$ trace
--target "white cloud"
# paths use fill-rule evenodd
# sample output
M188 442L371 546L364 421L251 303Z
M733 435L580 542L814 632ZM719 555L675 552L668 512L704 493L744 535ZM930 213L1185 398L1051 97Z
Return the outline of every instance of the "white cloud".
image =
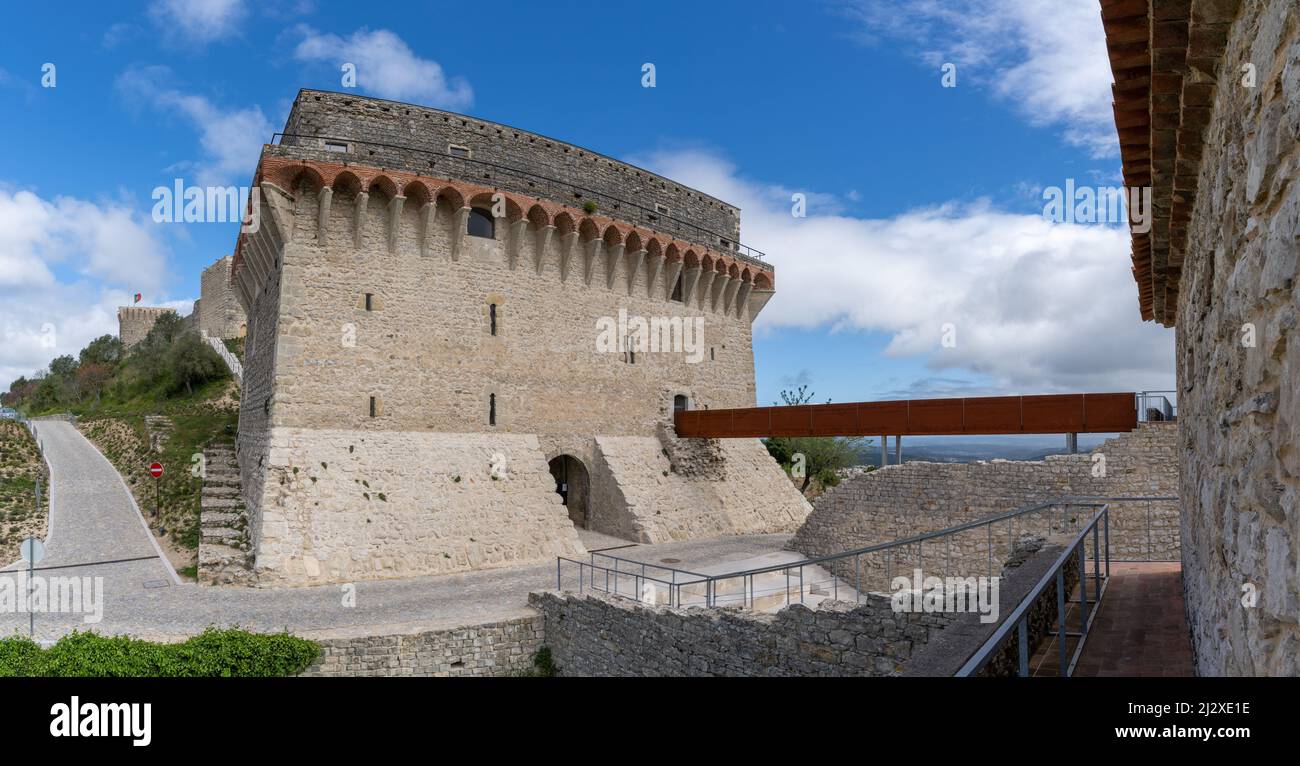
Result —
M166 249L156 236L151 224L124 207L111 203L99 204L68 197L42 198L32 192L0 189L0 325L0 388L7 390L9 382L21 375L30 375L60 354L76 354L89 340L106 333L116 334L116 307L130 304L134 292L144 292L147 300L160 288L167 258Z
M248 10L244 0L155 0L149 9L149 15L166 36L177 42L205 44L235 35Z
M183 92L169 82L174 77L167 67L142 67L129 69L117 78L116 87L129 100L146 103L158 111L184 115L199 133L199 141L205 153L203 160L191 164L195 169L197 185L248 184L256 165L263 145L270 139L274 129L259 106L253 106L242 109L221 108L202 96Z
M983 202L911 210L887 219L854 218L809 205L806 218L793 218L788 193L740 178L732 166L704 152L654 154L637 162L737 205L742 209L742 239L763 251L776 269L777 294L757 320L757 327L879 331L891 335L886 355L921 358L933 372L962 371L988 377L998 389L1010 392L1159 389L1173 387L1173 331L1141 321L1130 266L1128 236L1118 227L1057 224L1038 216L1005 212ZM956 348L941 347L944 323L955 325Z
M947 62L957 64L958 88L968 83L988 89L1013 107L1034 126L1057 126L1068 143L1084 148L1095 157L1115 156L1118 152L1111 105L1112 77L1097 0L848 0L841 7L861 25L859 37L870 43L883 36L896 39L916 48L922 61L935 68L935 83L938 88L938 67Z
M297 31L302 37L293 54L300 61L329 63L341 79L341 68L346 62L356 65L356 86L381 97L458 110L468 109L473 99L472 89L464 79L458 77L448 78L438 62L418 57L397 34L385 29L371 30L361 28L345 39L335 34L321 33L303 24Z

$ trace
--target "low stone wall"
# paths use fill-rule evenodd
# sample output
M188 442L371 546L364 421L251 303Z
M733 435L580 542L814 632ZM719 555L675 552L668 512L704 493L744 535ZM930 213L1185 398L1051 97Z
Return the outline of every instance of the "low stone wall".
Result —
M808 555L824 555L886 542L965 523L1061 496L1178 496L1177 423L1151 423L1109 440L1087 454L1050 456L1042 461L998 461L957 464L914 462L891 466L849 479L817 499L813 512L794 537L790 547ZM1138 560L1177 560L1180 555L1178 502L1114 503L1110 513L1111 558ZM980 551L988 551L983 529L955 537L955 542L967 542ZM943 550L927 546L924 559L934 562L945 555ZM1001 547L1007 554L1020 531L1017 527ZM1049 529L1033 527L1024 531L1038 535ZM994 531L1008 534L1006 525Z
M888 676L901 674L913 653L953 619L952 615L937 613L894 613L888 597L871 595L861 604L825 602L814 610L795 604L774 615L736 610L650 606L608 596L545 591L530 594L529 603L543 614L545 641L562 676Z
M527 673L533 666L534 655L543 643L543 620L540 614L493 623L413 633L317 639L322 646L322 657L301 675L323 677L354 676L506 676Z

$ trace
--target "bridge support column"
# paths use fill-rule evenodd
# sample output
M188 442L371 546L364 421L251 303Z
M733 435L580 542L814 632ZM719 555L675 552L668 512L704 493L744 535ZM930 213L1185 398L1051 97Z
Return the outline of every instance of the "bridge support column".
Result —
M881 456L880 467L883 468L888 464L888 460L887 435L881 435Z
M1066 436L1066 448L1067 454L1077 454L1078 450L1078 433L1068 433Z
M902 465L902 436L900 434L895 436L895 464Z

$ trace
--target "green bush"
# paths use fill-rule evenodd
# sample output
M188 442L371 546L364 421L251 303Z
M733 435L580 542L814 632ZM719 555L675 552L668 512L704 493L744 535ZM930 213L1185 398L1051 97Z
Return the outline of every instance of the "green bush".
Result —
M315 642L285 634L255 634L240 630L210 628L182 643L158 643L121 636L106 637L90 632L74 632L65 636L47 650L25 637L17 636L0 639L0 677L23 676L59 677L179 677L286 676L298 674L311 665L319 655L320 647Z

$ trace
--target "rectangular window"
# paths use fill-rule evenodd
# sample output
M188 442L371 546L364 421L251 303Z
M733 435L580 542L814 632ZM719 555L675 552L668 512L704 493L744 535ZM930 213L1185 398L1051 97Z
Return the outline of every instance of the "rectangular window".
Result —
M349 149L348 144L339 142L326 141L324 145L327 151L337 153L348 153Z
M373 418L377 416L377 402L376 397L372 396L369 399L369 417Z
M373 293L365 293L364 307L366 311L373 311Z
M473 155L469 148L464 146L452 144L448 146L448 153L456 157L469 158Z
M491 393L489 399L489 425L496 426L496 406L495 393Z
M490 330L491 336L497 336L497 305L494 303L489 305Z
M670 213L670 209L666 206L659 203L655 203L655 208L656 212L663 215L667 215Z

